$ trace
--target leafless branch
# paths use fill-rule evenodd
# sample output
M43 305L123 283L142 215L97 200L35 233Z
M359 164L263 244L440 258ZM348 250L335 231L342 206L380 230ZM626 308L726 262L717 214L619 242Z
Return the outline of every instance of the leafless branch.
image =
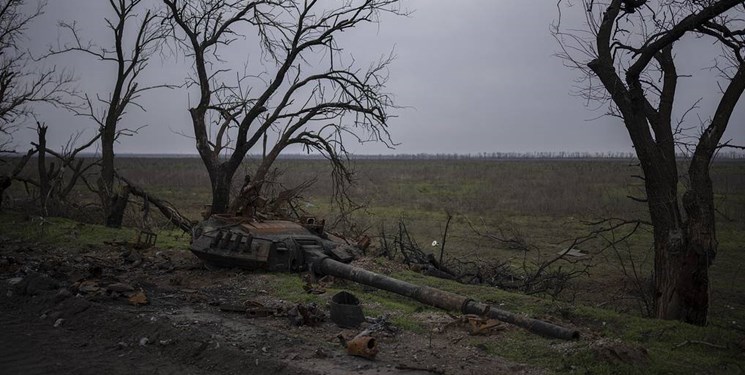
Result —
M74 77L69 72L53 67L45 67L35 62L22 45L27 30L30 24L43 13L46 1L37 2L35 7L29 9L27 0L2 0L0 4L0 148L4 148L12 142L12 134L17 128L18 124L34 113L34 105L44 103L59 107L71 108L75 105L69 98L74 91L71 85L74 81Z
M249 207L258 195L277 156L288 146L298 145L310 152L320 152L332 162L336 182L348 182L351 175L344 165L346 154L342 135L350 135L359 141L380 141L388 145L393 145L387 129L388 111L394 107L391 97L384 92L388 67L393 59L392 55L362 71L352 63L341 65L343 48L334 39L335 35L367 23L378 22L382 13L401 14L397 0L356 0L339 3L263 0L242 2L221 0L163 0L168 12L164 20L170 27L170 34L175 46L194 60L194 73L189 82L199 87L199 99L190 109L197 149L210 174L213 188L213 209L217 212L252 212ZM223 67L221 49L242 42L246 32L257 34L263 54L262 65L266 72L258 74L228 72ZM272 130L277 132L276 142L266 152L249 185L244 187L232 204L228 207L226 187L248 151L263 144ZM329 56L321 65L311 64L308 59Z

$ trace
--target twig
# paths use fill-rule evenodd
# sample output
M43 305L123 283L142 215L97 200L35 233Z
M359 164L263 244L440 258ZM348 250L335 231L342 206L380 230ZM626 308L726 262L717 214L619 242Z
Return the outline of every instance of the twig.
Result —
M674 346L673 348L676 349L691 344L698 344L708 346L713 348L722 349L728 349L727 346L715 344L703 341L695 340L687 340L683 342Z
M439 259L439 264L442 265L443 260L443 256L445 249L445 245L447 237L449 226L450 223L453 216L450 212L447 212L447 219L444 232L443 235Z
M403 364L399 364L395 366L395 368L401 370L405 370L424 371L436 374L445 374L444 370L434 367L421 367L411 366Z

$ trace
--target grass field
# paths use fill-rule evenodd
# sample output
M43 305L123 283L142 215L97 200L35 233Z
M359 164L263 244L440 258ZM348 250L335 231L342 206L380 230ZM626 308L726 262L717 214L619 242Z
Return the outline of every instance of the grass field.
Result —
M640 169L629 160L585 159L577 160L355 160L356 183L351 190L352 198L366 207L351 214L354 225L372 237L394 233L400 221L405 222L413 239L426 251L440 252L428 244L441 241L448 213L453 215L445 250L446 262L455 258L508 262L514 269L533 268L597 226L586 224L600 218L647 219L646 207L626 196L643 197L642 181L633 177ZM719 213L718 222L719 254L711 269L712 302L709 327L702 329L674 322L659 322L639 317L645 312L640 292L649 285L651 265L651 234L644 228L614 248L606 248L608 237L624 235L624 230L584 243L579 249L589 255L576 263L557 262L564 270L589 267L581 276L570 281L566 289L553 300L512 294L490 288L464 285L430 278L408 271L394 271L393 276L465 294L534 316L558 316L584 326L590 325L602 337L645 347L651 354L650 371L695 372L708 367L715 373L722 363L732 363L734 351L691 345L675 347L686 340L709 342L736 341L745 329L745 161L717 162L712 169ZM210 199L209 181L199 158L120 158L117 165L121 174L150 192L171 202L194 220ZM594 364L587 341L545 349L545 341L518 331L502 336L500 345L473 337L473 346L514 360L532 362L562 373L581 369L594 373L623 373L634 369ZM305 192L304 210L331 221L338 214L334 208L328 166L321 160L280 160L276 166L284 171L278 182L289 187L317 177L318 182ZM46 234L40 221L5 215L5 219L29 224L1 227L14 236L74 240L87 247L106 239L125 239L134 236L135 230L113 231L97 230L52 218ZM412 317L422 308L397 296L374 299L380 310L398 312L395 323L416 332L422 329ZM314 298L302 293L297 276L277 276L277 291L284 300L302 300ZM158 241L160 247L187 248L188 237L157 223L150 224L162 228ZM482 235L489 233L519 238L529 245L529 251L518 250ZM141 222L138 201L130 209L130 223ZM26 197L21 185L16 184L10 192L13 199ZM94 197L80 189L79 201L95 202Z
M647 219L646 206L627 197L643 197L642 180L632 177L640 172L633 160L609 159L555 159L369 160L353 160L356 182L350 191L351 198L365 207L351 214L353 232L366 232L371 237L396 232L401 221L405 223L411 236L424 250L439 253L440 249L429 246L434 240L441 241L448 213L454 216L448 232L444 258L473 259L508 262L515 268L529 268L554 257L575 239L598 227L586 224L602 218ZM574 281L575 287L562 294L564 299L578 299L636 313L643 312L643 306L634 294L649 281L651 266L651 233L643 226L635 236L607 250L607 239L627 233L621 230L583 244L579 249L591 256L576 264L558 263L566 269L589 266L588 275ZM733 311L716 301L739 300L745 293L745 248L745 161L721 161L712 166L712 174L720 215L718 219L719 255L712 268L713 315L721 314L724 319L734 318ZM117 162L120 173L152 194L171 202L189 217L196 219L210 199L209 180L199 158L143 158L121 157ZM324 160L284 159L277 162L277 168L282 171L277 182L289 188L312 178L318 181L304 193L303 210L333 222L338 213L334 208L329 166ZM525 253L489 238L486 233L522 240L531 250ZM132 205L130 222L143 224L137 206ZM95 198L81 187L77 200L95 202ZM13 198L26 196L17 183L12 192ZM745 321L744 305L740 301L738 317ZM238 175L251 171L252 164L249 160ZM351 229L347 226L336 228L339 232Z

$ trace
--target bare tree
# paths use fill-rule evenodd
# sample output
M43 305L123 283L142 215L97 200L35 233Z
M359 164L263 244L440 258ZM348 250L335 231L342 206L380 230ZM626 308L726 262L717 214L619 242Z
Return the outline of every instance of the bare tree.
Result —
M71 35L72 41L50 49L46 57L65 53L82 52L98 60L115 66L114 88L105 99L98 95L94 101L87 93L84 97L87 111L76 111L77 114L91 118L98 124L101 147L100 178L97 183L98 191L104 211L107 226L120 228L128 197L127 189L117 189L115 185L114 144L121 135L132 135L136 130L120 128L119 124L127 109L133 106L145 110L137 100L144 91L164 87L164 85L141 85L141 75L146 68L152 56L157 53L164 36L163 29L157 21L155 12L145 9L143 0L109 0L113 17L104 19L111 34L112 45L100 46L91 41L83 42L75 23L60 23L61 28Z
M384 58L364 70L341 62L341 48L335 40L339 34L364 23L377 22L382 12L399 13L396 0L360 0L337 2L257 0L252 1L210 0L187 1L181 0L163 0L167 7L174 38L193 61L194 75L190 83L199 88L198 103L189 109L198 152L209 173L212 191L212 213L223 213L229 211L250 214L275 160L286 147L293 145L320 152L331 161L339 182L349 179L350 175L344 164L346 153L343 142L343 136L351 136L360 141L380 141L391 144L387 129L388 111L393 105L390 96L383 91L391 58ZM242 43L260 44L263 54L262 59L264 72L236 73L223 68L220 51L228 46L232 49L240 48ZM247 177L238 197L230 204L230 188L235 173L249 151L264 146L264 157L251 178ZM273 146L266 143L274 132L277 138ZM315 65L310 59L323 60Z
M75 159L79 153L86 150L98 140L99 134L79 146L76 147L80 132L70 138L60 153L47 147L46 134L48 127L37 121L36 132L37 130L38 143L30 143L36 148L28 152L26 157L30 157L33 152L38 153L37 162L39 198L40 209L45 216L50 214L49 206L51 202L58 203L64 202L79 180L90 186L85 176L86 171L99 163L95 162L85 165L85 159ZM47 153L58 159L58 166L53 162L47 163L46 159ZM34 180L25 180L24 182L33 184ZM14 178L19 174L15 173Z
M70 108L72 104L68 99L68 94L72 93L70 85L74 80L71 75L57 70L55 67L47 68L41 66L32 59L24 45L26 41L25 33L33 21L42 14L46 1L35 2L26 0L0 0L0 153L13 152L13 134L20 123L33 114L34 104L43 103ZM20 159L11 173L6 176L0 176L0 205L5 190L10 187L13 180L17 178L23 167L36 151L31 150Z
M12 134L17 128L17 124L33 113L33 104L43 102L59 106L67 106L71 104L67 99L69 91L69 84L73 81L73 77L69 74L57 71L55 67L45 69L34 62L24 45L26 32L31 23L42 14L46 1L37 2L26 0L0 0L0 152L11 152Z
M12 171L6 175L0 175L0 212L2 209L2 205L5 192L12 184L12 181L17 178L22 171L25 166L33 155L37 152L36 149L30 149L22 157L15 161Z
M568 66L579 70L586 79L582 94L588 99L609 103L610 114L621 118L631 139L643 170L647 203L653 228L655 258L654 267L656 317L664 319L676 319L699 325L706 325L709 302L709 268L717 253L714 200L709 168L718 149L734 108L745 88L745 61L742 54L745 45L742 14L742 0L694 1L662 0L618 0L582 2L586 20L586 29L569 31L559 23L555 25L554 34L562 47L564 59ZM711 38L723 47L716 69L722 76L718 80L722 93L714 113L702 122L700 134L693 138L693 150L687 170L688 183L681 196L678 185L679 177L676 147L685 127L685 116L690 111L674 111L679 80L683 76L677 70L674 46L686 35Z

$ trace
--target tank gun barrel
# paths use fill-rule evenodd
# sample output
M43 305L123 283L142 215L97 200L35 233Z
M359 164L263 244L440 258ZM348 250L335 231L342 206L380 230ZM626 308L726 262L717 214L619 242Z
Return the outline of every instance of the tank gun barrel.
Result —
M502 310L457 294L440 290L432 287L415 285L410 283L336 261L328 257L322 257L313 264L313 270L318 273L346 279L411 298L428 305L450 311L458 311L464 314L474 314L495 319L521 327L535 333L548 337L569 340L579 338L579 331L559 326L543 321L517 315L508 311Z

